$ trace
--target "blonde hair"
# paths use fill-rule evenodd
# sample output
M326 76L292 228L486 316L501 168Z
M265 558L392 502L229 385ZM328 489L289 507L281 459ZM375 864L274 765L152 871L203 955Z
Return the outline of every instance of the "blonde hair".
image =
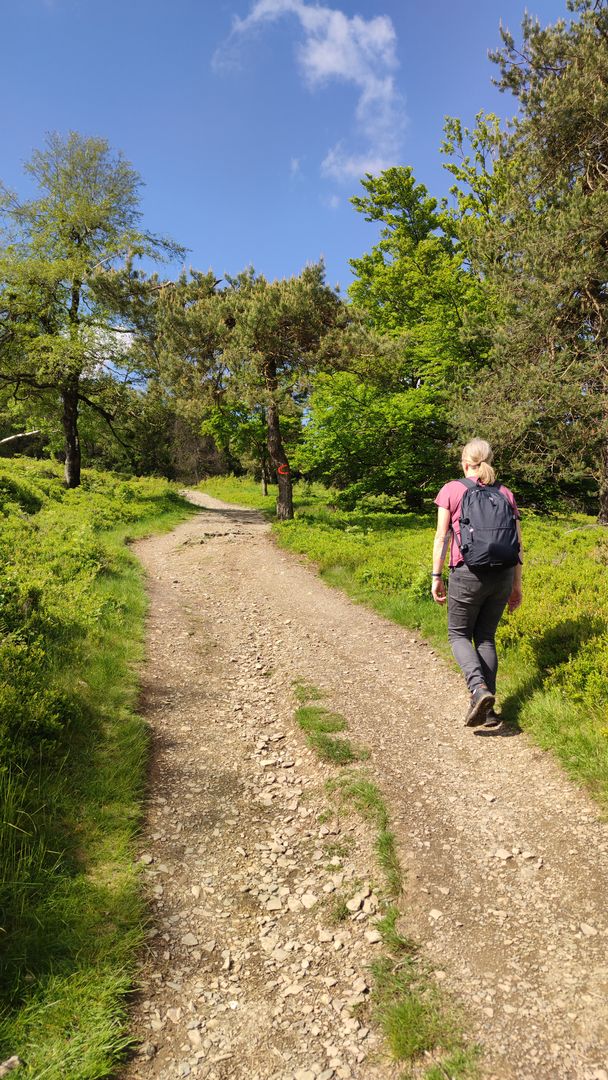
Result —
M493 458L493 452L489 443L485 440L476 438L468 442L464 447L462 451L462 461L468 463L478 470L478 479L484 484L494 484L496 477L495 471L490 464Z

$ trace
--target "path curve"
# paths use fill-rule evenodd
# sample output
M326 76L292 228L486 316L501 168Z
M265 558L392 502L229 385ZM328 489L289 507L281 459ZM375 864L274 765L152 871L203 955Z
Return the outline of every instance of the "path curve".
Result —
M498 1080L608 1080L608 828L594 803L568 780L548 754L531 745L525 736L493 736L462 727L466 696L461 680L423 641L330 588L302 560L276 547L260 514L192 491L189 496L203 511L168 535L141 541L136 547L149 575L151 598L149 657L144 679L146 712L154 732L154 765L144 847L156 852L152 868L171 846L160 820L179 816L189 764L195 769L198 751L191 717L205 713L204 726L220 744L232 737L233 721L253 714L261 724L279 722L292 740L301 738L293 729L292 679L298 676L328 691L330 704L346 716L353 739L370 747L370 767L388 802L406 875L402 924L436 967L436 976L463 1005L472 1036L484 1045L482 1076ZM163 1071L162 1054L133 1064L125 1078L185 1075L260 1078L299 1076L291 1058L277 1064L267 1037L268 1060L223 1066L200 1053L200 1071ZM373 1055L336 1064L320 1050L314 1072L301 1065L301 1077L341 1076L390 1077L392 1068ZM160 950L157 936L143 970L144 996L167 982L172 953ZM192 843L179 851L182 868L196 864L198 875L212 872L214 855ZM235 801L239 791L224 765L204 782ZM135 1031L150 1038L151 1001L136 1007ZM303 752L304 767L314 767Z

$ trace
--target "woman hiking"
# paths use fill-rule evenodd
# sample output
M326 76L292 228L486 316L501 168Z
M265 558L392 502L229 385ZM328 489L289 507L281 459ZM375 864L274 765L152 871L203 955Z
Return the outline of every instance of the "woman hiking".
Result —
M496 485L490 445L483 439L473 439L463 448L461 462L465 479L447 482L437 495L438 519L433 551L432 596L438 604L448 603L448 636L454 656L465 677L471 697L464 725L499 724L501 719L494 711L496 689L497 659L495 636L499 621L507 605L512 612L520 605L522 598L521 529L517 504L511 491L503 485ZM448 545L450 549L450 576L447 596L442 574ZM467 518L460 513L466 495L465 503ZM477 543L472 540L475 532Z

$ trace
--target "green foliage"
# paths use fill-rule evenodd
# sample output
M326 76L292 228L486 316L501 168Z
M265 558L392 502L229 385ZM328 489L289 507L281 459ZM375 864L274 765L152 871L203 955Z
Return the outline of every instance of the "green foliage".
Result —
M397 927L397 923L399 919L400 915L399 909L394 905L389 905L381 919L377 921L377 928L381 934L383 942L391 954L396 957L402 954L414 955L416 951L416 947L412 941L404 936Z
M347 898L342 895L333 897L330 912L330 920L333 924L338 925L348 920L351 914L347 906Z
M362 816L373 822L377 830L376 851L380 865L384 872L389 891L392 896L397 896L401 890L401 870L397 853L395 837L390 828L388 810L379 788L365 773L349 771L330 785L330 789L338 793L343 802L352 804Z
M293 691L297 701L303 706L307 705L311 702L321 700L324 696L324 692L313 685L296 679L293 684Z
M94 472L84 473L82 488L66 491L58 467L26 461L0 462L0 482L12 497L0 518L0 935L0 1061L16 1052L28 1063L23 1076L78 1077L87 1080L109 1074L126 1042L123 997L132 982L134 952L141 939L142 910L131 851L144 777L147 735L136 712L136 664L141 658L145 601L139 567L123 545L125 537L175 522L191 511L166 481L136 481Z
M339 714L331 712L320 706L302 705L296 712L296 719L299 725L307 734L307 742L317 753L322 760L341 765L349 763L367 756L365 751L355 748L348 739L334 737L335 733L344 730L347 726L345 719ZM321 694L315 688L296 683L293 690L299 700L311 700L310 693Z
M237 476L216 476L208 477L197 485L198 489L222 500L240 503L259 510L270 519L274 519L274 509L276 501L276 485L269 485L269 494L265 496L261 494L259 484L249 476ZM303 508L326 502L327 490L320 484L299 481L296 485L294 507Z
M321 365L330 363L331 349L321 349L325 341L346 320L344 305L325 281L323 264L306 267L299 276L271 282L251 269L229 280L226 288L219 290L212 275L183 276L174 286L163 291L159 303L160 350L165 379L185 409L198 411L205 431L212 433L232 459L234 469L240 456L254 458L263 475L288 465L287 450L299 435L302 409L310 377ZM277 508L280 517L292 518L290 469L277 476L279 490Z
M100 533L176 506L178 500L166 484L122 479L92 472L85 475L81 489L64 490L57 472L44 465L0 463L0 491L5 494L0 521L0 630L0 744L2 760L16 761L52 751L61 745L66 728L80 716L80 706L70 687L63 685L61 672L79 657L83 641L102 624L112 602L102 600L92 587L100 575L110 572L111 563Z
M445 1037L445 1025L440 1012L434 1002L427 1000L408 990L409 981L403 971L396 973L385 965L377 963L374 967L373 973L381 994L385 999L396 998L393 1002L385 1001L380 1011L382 1025L394 1058L398 1061L411 1061L426 1051L432 1051Z
M427 971L416 957L416 949L397 929L399 909L382 901L384 912L377 925L388 953L373 965L374 991L371 999L375 1015L384 1030L394 1059L416 1066L423 1055L432 1054L440 1069L442 1060L454 1067L454 1076L462 1080L476 1076L475 1064L476 1052L465 1048L457 1032L457 1027L438 991L430 981ZM366 772L349 769L327 782L326 790L340 810L351 807L373 824L376 834L375 848L389 894L395 898L401 890L401 870L394 835L390 828L388 809L379 788ZM347 725L343 717L311 703L323 697L323 691L297 678L293 683L294 694L301 703L295 718L308 734L308 739L324 759L337 764L349 764L355 757L347 740L334 738L328 733L343 729ZM340 893L334 895L328 912L330 921L336 926L350 919L347 895ZM345 839L325 845L328 855L345 855ZM329 816L324 812L319 821Z
M405 505L420 498L420 494L429 483L429 460L436 460L432 475L441 475L441 465L436 462L444 456L440 438L446 431L438 398L424 388L389 393L348 371L330 375L320 375L315 381L309 404L309 418L304 428L303 439L294 456L294 463L298 469L340 489L339 504L351 509L367 495L379 498L396 497Z
M608 63L608 11L604 2L575 0L567 5L575 17L544 27L531 15L524 15L521 43L502 29L503 47L491 56L499 67L498 86L515 95L518 113L503 132L493 118L478 117L474 132L467 132L457 121L449 123L446 149L451 156L458 210L453 220L464 249L492 299L488 307L491 342L490 367L455 406L462 432L484 435L505 452L513 481L539 505L554 491L570 490L587 499L599 490L601 522L608 524L608 382L606 364L608 333L606 281L608 277L605 224L608 205L606 72Z
M386 955L372 965L375 987L375 1014L383 1029L394 1059L410 1066L404 1076L415 1075L410 1070L421 1063L421 1059L435 1059L435 1064L424 1074L426 1078L451 1076L456 1080L471 1080L478 1075L476 1050L465 1048L458 1033L456 1020L447 1011L439 993L414 957L402 951L398 962Z
M472 378L487 355L487 335L483 330L486 293L465 259L450 217L415 179L410 167L395 167L361 180L365 193L350 200L367 221L381 222L380 239L368 254L350 261L356 279L348 289L354 305L374 330L393 342L393 348L384 355L375 349L362 364L356 357L345 374L315 381L303 445L298 453L298 465L310 475L343 489L340 504L350 509L365 496L392 497L406 501L408 506L420 505L427 484L438 485L446 473L450 437L449 400Z
M382 936L385 952L371 967L374 980L372 1003L375 1016L384 1031L393 1057L397 1062L405 1062L414 1070L423 1058L431 1054L440 1069L442 1063L453 1062L457 1068L453 1076L463 1079L476 1077L476 1051L465 1048L458 1032L458 1025L438 990L430 980L427 968L420 962L415 945L403 936L396 927L400 913L395 904L389 904L376 924ZM377 829L376 850L390 896L396 897L400 893L402 876L394 835L390 829L388 809L379 788L366 772L349 770L327 784L328 791L339 799L340 807L352 806ZM349 917L344 897L337 897L333 914L335 920Z
M405 346L401 377L412 388L427 387L439 391L459 382L478 366L484 354L483 338L479 341L463 331L465 313L471 308L484 310L484 295L478 279L463 262L463 255L453 231L451 222L422 184L416 184L411 167L392 167L376 177L367 176L361 183L367 194L352 198L353 206L369 220L382 222L380 239L369 254L350 262L356 278L349 290L353 302L364 310L379 333L405 337Z
M317 753L321 760L338 765L349 764L368 756L367 752L361 749L355 748L349 739L333 737L321 731L313 731L308 735L307 740L309 744Z

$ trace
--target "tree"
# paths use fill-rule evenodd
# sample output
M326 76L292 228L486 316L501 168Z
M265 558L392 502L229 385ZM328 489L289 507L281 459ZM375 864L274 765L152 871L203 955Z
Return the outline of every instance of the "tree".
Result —
M234 319L234 330L228 353L233 382L247 390L251 401L262 401L265 408L269 457L277 476L278 489L277 516L281 519L293 519L292 479L280 417L282 411L289 415L302 404L311 376L318 368L318 358L323 339L338 322L342 305L333 290L325 284L323 264L309 266L297 277L270 283L262 276L247 275L234 282L226 298Z
M110 399L118 374L124 382L138 376L132 369L131 339L137 307L148 284L133 268L135 258L159 258L181 252L181 248L141 229L138 192L142 180L122 155L112 155L106 140L72 133L66 138L51 134L43 151L36 151L25 170L38 187L37 197L25 202L4 188L0 188L0 213L5 227L5 242L0 257L0 386L10 387L15 396L39 396L53 410L59 401L64 440L66 485L73 488L80 483L81 452L78 425L79 410L83 404L96 411L112 426L114 416Z
M268 495L268 485L271 480L268 447L268 434L265 409L263 405L248 406L242 402L224 401L205 410L205 416L200 429L202 433L211 437L219 451L235 470L252 472L261 482L262 495ZM282 438L287 449L296 446L301 435L301 414L297 411L288 416L280 414L280 423Z
M492 56L499 69L498 86L516 97L519 111L507 130L495 136L494 153L499 182L494 181L495 207L470 246L471 256L496 300L490 368L464 402L469 421L492 428L493 440L509 455L512 472L522 480L564 489L564 485L594 480L599 488L600 522L608 524L608 169L608 8L604 0L569 0L568 9L577 17L544 27L528 15L524 19L520 46L508 31L502 31L503 47Z
M403 375L408 385L442 392L463 380L482 363L487 349L487 339L469 332L466 317L470 310L483 310L484 298L478 277L469 271L451 219L422 184L417 184L410 167L393 167L374 177L368 174L361 182L367 194L350 199L354 206L368 220L383 223L379 241L368 254L350 261L356 279L348 290L355 305L365 311L373 327L381 334L407 338L407 347L403 352L405 364Z
M448 401L454 386L463 384L482 363L489 344L479 329L484 322L480 316L470 327L465 320L468 309L483 310L484 297L479 281L466 265L450 219L423 185L417 184L410 167L393 167L375 177L369 174L361 181L365 193L350 200L366 220L382 223L379 241L370 252L350 262L356 277L349 290L354 309L367 325L367 338L357 329L358 342L346 364L348 375L317 381L310 403L310 417L298 459L312 473L346 489L344 499L383 491L415 505L420 502L426 485L444 479L449 438Z
M309 404L309 417L305 427L301 444L297 447L294 460L299 469L341 490L340 503L350 509L364 496L393 496L405 507L419 507L431 471L435 478L442 475L440 462L445 462L445 424L434 396L426 390L392 392L385 387L360 378L353 371L342 371L331 375L321 374L316 378Z
M164 376L184 408L200 410L202 420L208 419L210 410L220 409L225 419L237 407L245 417L263 416L268 458L278 480L277 517L293 518L291 471L285 445L285 421L300 416L311 378L321 364L332 364L335 348L331 343L331 334L345 318L343 304L325 281L322 264L307 267L299 276L272 282L250 270L228 280L227 287L218 291L214 276L192 275L164 291L160 297L158 321Z

